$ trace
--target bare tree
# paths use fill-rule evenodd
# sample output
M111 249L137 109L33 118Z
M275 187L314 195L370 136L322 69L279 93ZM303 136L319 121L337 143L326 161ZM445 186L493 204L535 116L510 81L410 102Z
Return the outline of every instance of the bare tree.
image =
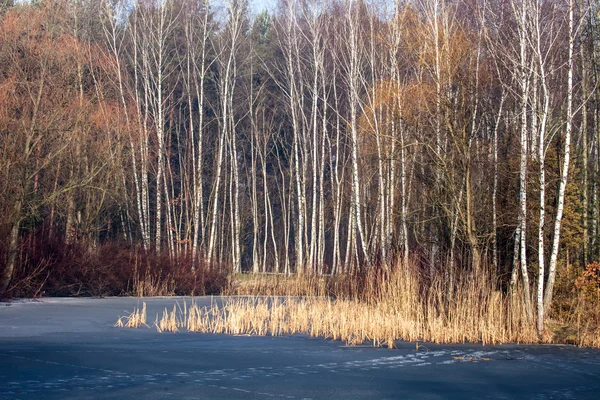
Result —
M544 307L538 316L542 321L537 323L543 325L543 319L544 313L548 311L551 304L556 276L556 271L563 213L565 200L565 194L567 183L570 163L571 139L573 123L573 91L574 52L576 29L574 18L574 0L568 0L567 10L568 16L568 41L567 86L566 117L564 139L564 156L560 179L557 202L558 204L555 218L553 239L548 274L548 279L544 297Z

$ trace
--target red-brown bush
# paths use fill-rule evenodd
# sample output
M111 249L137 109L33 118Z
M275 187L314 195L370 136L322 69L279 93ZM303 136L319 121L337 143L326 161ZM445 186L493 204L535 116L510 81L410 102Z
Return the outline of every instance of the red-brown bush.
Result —
M228 283L227 273L221 268L201 265L192 270L191 258L186 256L172 257L166 254L154 254L124 243L114 241L93 246L83 243L66 243L62 240L50 238L39 232L23 239L19 249L17 269L5 297L78 296L104 296L137 295L154 296L161 295L201 295L221 293ZM5 259L5 250L0 248L0 258Z

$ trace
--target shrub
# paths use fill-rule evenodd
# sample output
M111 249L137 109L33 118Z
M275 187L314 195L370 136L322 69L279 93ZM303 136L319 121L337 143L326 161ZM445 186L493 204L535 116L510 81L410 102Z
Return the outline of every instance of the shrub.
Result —
M600 347L600 263L595 261L583 269L569 265L558 270L556 289L551 314L554 323L555 340L580 345L588 345Z
M104 243L94 247L84 243L66 243L61 240L49 238L40 231L36 234L25 237L19 249L18 262L14 277L7 293L7 297L72 296L113 296L124 295L149 296L220 294L228 284L227 273L221 268L201 265L192 270L191 258L186 256L173 258L166 254L158 255L125 243L114 241Z

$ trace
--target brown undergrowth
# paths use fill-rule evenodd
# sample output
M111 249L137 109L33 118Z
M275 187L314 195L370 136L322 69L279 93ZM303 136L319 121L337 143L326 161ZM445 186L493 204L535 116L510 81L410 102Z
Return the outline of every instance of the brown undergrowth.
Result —
M129 295L133 296L206 295L223 293L229 282L226 269L211 265L197 265L193 270L190 256L171 257L167 254L157 254L120 242L101 243L94 246L89 243L81 242L68 243L50 238L41 230L24 238L17 254L17 264L12 281L4 296L8 298L23 297L82 296L112 296ZM0 243L0 258L5 257Z
M555 341L584 346L600 347L600 263L594 261L584 269L573 265L561 266L558 272L554 300L548 327Z

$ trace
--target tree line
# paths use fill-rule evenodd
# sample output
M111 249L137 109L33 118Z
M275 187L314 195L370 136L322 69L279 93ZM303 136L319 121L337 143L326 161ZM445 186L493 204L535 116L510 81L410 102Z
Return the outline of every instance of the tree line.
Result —
M396 262L419 265L428 277L442 276L451 283L457 271L494 268L504 288L524 287L527 312L541 320L550 303L559 263L586 264L599 256L600 123L598 106L600 6L591 0L279 0L275 11L251 16L246 0L227 0L220 6L205 0L41 0L28 3L0 2L0 211L4 217L0 229L4 268L0 291L5 291L24 256L21 245L29 234L39 234L98 251L103 243L117 241L176 259L189 258L193 267L216 265L236 271L312 274L349 274L369 268L387 269Z

